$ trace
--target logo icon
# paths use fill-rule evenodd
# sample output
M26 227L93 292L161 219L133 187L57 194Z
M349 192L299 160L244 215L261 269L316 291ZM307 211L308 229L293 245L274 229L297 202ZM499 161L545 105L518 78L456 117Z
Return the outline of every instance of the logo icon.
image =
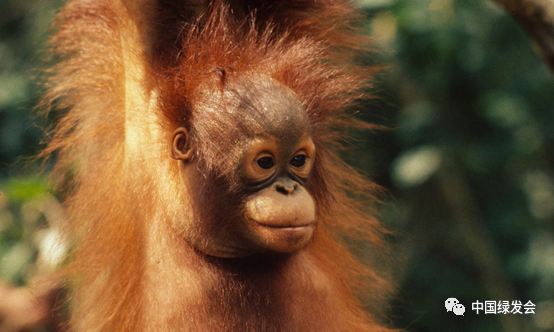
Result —
M448 312L452 311L453 307L460 302L455 298L449 298L445 301L445 305L447 312Z
M445 302L445 307L448 313L452 311L455 315L463 315L465 312L465 307L461 304L459 302L456 298L448 298Z
M465 311L465 307L461 304L457 303L453 308L453 310L454 314L459 315L463 315Z

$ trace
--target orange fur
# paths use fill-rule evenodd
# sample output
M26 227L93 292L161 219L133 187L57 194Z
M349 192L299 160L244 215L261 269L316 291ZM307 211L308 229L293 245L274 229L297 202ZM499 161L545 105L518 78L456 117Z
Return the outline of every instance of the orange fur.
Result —
M45 108L65 111L44 154L57 156L55 174L65 193L70 222L65 229L74 247L70 263L64 271L71 283L71 329L78 331L385 331L364 310L354 291L368 290L368 294L376 294L387 284L353 256L344 242L344 237L359 237L381 247L383 230L364 205L377 188L339 160L336 153L346 127L369 127L348 118L343 112L363 97L371 71L349 63L366 41L351 25L359 18L346 0L274 0L268 1L214 0L199 17L204 2L133 1L75 0L68 3L58 17L55 34L51 41L52 49L59 62L50 70L49 91L43 102ZM318 229L314 239L306 248L286 259L273 262L217 259L199 255L186 244L170 221L180 217L191 201L179 191L180 182L175 161L169 158L169 138L174 129L191 118L190 108L201 101L202 91L212 84L209 73L220 70L232 73L260 73L288 87L298 95L308 110L313 138L318 151L317 163L310 191L317 204Z

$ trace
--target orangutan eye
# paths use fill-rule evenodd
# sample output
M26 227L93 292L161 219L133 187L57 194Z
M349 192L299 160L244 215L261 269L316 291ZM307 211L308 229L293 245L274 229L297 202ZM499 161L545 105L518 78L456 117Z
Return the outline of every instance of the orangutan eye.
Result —
M299 168L304 166L306 164L306 160L307 156L305 155L297 155L291 160L290 164L295 167Z
M274 161L272 157L263 157L257 160L257 162L258 166L263 169L271 169L274 165Z

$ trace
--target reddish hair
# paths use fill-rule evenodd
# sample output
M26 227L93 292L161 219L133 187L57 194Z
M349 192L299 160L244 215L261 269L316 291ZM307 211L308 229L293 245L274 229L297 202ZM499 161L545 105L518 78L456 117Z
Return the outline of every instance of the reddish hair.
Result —
M139 82L145 93L157 93L153 125L164 130L166 140L176 127L190 123L193 108L202 96L201 89L251 73L264 76L289 88L297 94L308 111L313 139L318 154L310 190L317 203L319 226L314 239L305 250L310 253L325 276L344 298L349 311L359 318L345 325L343 330L360 331L381 329L364 312L353 292L362 290L374 297L388 284L351 253L345 239L357 238L382 247L384 230L373 216L367 203L375 200L376 186L340 160L337 154L348 128L374 128L349 116L346 112L365 98L373 70L356 65L353 61L358 53L366 51L367 40L352 24L360 18L347 0L278 0L259 3L249 0L228 5L223 1L214 1L199 19L192 18L195 7L161 1L156 4L100 0L76 0L68 3L56 20L56 33L51 40L52 49L59 62L49 71L48 92L43 101L45 109L60 109L64 112L43 155L56 154L55 177L67 196L65 201L70 217L65 229L73 246L70 262L63 272L72 284L72 328L91 330L136 331L149 328L141 315L144 309L145 252L148 246L145 224L160 213L170 215L177 199L161 191L157 176L176 181L177 169L161 159L170 155L163 142L153 142L147 149L158 149L159 161L133 159L131 168L126 148L126 108L129 102L126 87L130 70L125 55L139 43L143 46L134 55L147 78ZM213 272L206 279L223 277ZM247 11L255 2L257 10Z

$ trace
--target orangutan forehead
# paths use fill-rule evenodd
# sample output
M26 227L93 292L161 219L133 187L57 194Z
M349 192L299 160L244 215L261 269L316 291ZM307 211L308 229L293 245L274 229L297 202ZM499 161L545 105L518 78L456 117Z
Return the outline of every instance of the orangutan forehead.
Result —
M203 118L212 122L216 119L220 130L224 130L228 134L239 134L243 136L273 136L279 138L286 137L297 138L305 134L309 124L307 111L299 97L289 88L269 78L257 76L247 76L238 78L226 83L223 89L214 89L204 98L194 117L201 123Z
M287 87L270 79L257 77L246 77L239 80L234 84L230 84L229 88L225 92L225 98L230 104L234 106L231 112L237 112L234 116L239 123L248 124L251 126L248 131L253 134L269 134L278 137L284 135L288 135L292 132L303 132L308 124L308 118L306 110L300 98L291 90Z

